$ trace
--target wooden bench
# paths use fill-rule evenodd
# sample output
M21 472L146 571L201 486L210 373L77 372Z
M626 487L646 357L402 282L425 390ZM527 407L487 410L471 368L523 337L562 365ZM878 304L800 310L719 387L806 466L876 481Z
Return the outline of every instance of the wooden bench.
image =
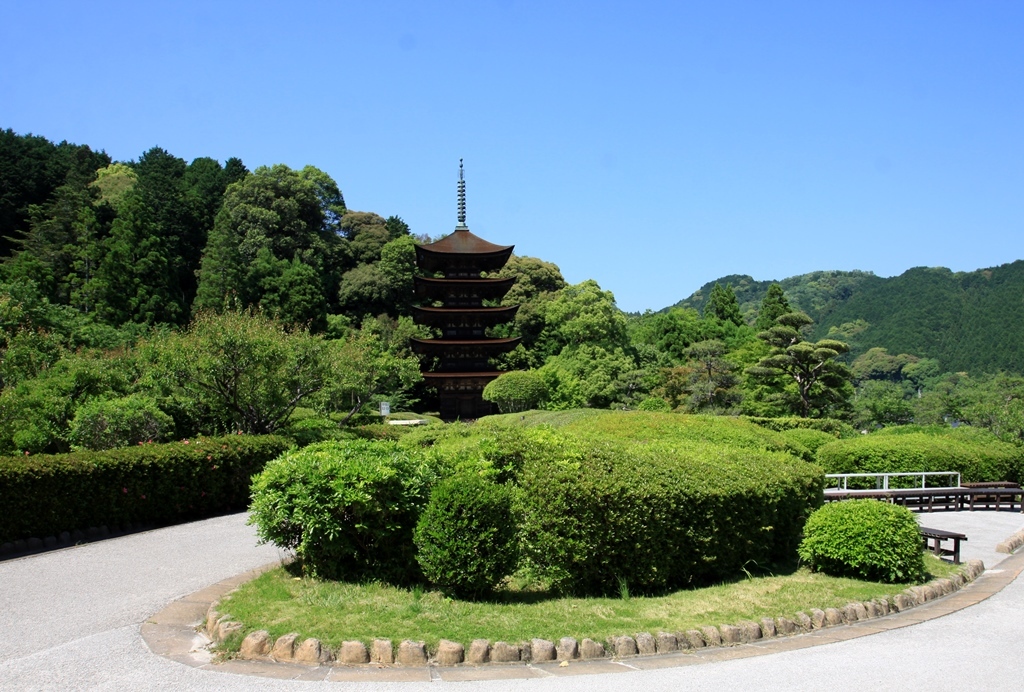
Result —
M925 550L931 550L937 557L948 556L952 557L953 564L960 564L960 542L968 540L965 534L936 529L921 526L919 529L924 542ZM943 547L943 543L948 540L951 540L953 545L952 549Z
M970 488L966 487L953 487L949 488L923 488L872 490L847 490L827 489L824 493L825 502L867 498L880 500L903 506L917 512L951 511L987 509L1017 511L1024 512L1024 491L1018 488L995 487Z

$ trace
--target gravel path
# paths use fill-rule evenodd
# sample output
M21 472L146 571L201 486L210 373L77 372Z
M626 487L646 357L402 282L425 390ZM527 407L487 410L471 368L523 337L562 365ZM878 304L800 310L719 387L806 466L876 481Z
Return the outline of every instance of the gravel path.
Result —
M80 689L291 690L307 689L402 690L449 688L499 690L675 690L687 688L736 689L774 687L801 690L927 689L932 690L1014 686L1024 675L1024 660L1018 649L1024 638L1024 579L1017 578L1006 589L976 606L907 628L803 650L717 663L618 674L466 683L332 683L247 677L191 668L150 653L140 634L141 623L172 601L218 581L280 558L276 548L256 545L254 530L245 525L245 515L238 514L119 538L0 563L0 690ZM922 524L967 533L963 559L981 557L991 569L1002 556L993 551L994 545L1024 526L1024 516L1013 513L980 512L923 514Z

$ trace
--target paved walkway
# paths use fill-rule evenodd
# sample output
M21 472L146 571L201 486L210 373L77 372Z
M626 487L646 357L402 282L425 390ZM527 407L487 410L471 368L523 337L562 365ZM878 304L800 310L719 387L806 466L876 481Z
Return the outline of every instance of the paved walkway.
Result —
M250 677L190 667L151 653L141 636L142 622L172 602L214 583L280 558L275 548L255 545L255 536L242 515L232 515L0 563L0 690L156 689L275 690L331 689L416 691L441 687L467 689L467 683L335 683ZM768 686L802 690L886 689L957 690L967 687L1014 687L1024 675L1024 659L1018 651L1024 636L1024 579L1017 578L1001 591L977 605L914 626L801 650L733 660L720 653L714 663L642 670L619 666L619 673L473 682L472 690L675 690L693 688L750 689ZM990 568L1003 556L993 552L993 545L1024 526L1024 517L1014 513L975 512L923 515L922 524L964 532L971 538L964 546L964 559L981 557ZM1003 566L1006 577L1024 565L1024 556L1016 556ZM585 671L585 666L572 666L564 672Z

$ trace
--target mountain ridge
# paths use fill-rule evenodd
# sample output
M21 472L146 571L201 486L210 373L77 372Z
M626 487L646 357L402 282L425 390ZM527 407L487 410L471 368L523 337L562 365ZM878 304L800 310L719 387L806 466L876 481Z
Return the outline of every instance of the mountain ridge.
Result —
M853 335L848 339L855 354L879 345L893 354L905 353L938 359L945 371L992 372L1003 370L1024 372L1024 259L996 266L955 273L946 267L913 267L897 276L884 278L867 271L816 271L775 281L758 281L747 275L729 275L707 283L686 298L658 312L680 307L702 311L712 286L731 284L746 320L752 324L764 294L772 283L780 283L792 308L804 311L815 320L814 338L823 338L831 330Z

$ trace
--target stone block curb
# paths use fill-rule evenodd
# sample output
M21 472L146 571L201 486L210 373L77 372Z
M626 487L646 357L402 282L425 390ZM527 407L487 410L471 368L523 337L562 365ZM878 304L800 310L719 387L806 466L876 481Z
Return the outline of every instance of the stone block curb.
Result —
M1021 529L1009 537L1004 541L997 544L995 549L997 553L1012 554L1019 548L1024 545L1024 529Z
M852 602L840 608L811 609L810 614L799 612L792 617L764 618L757 622L749 620L675 633L641 633L611 637L604 644L589 638L564 637L557 642L540 639L517 643L493 642L483 639L473 640L467 648L460 642L441 640L436 651L429 651L422 641L404 640L395 648L390 640L375 639L369 648L361 641L345 641L334 651L315 638L300 640L298 634L286 634L275 641L263 630L250 632L242 642L238 655L240 659L288 662L316 666L330 665L352 667L366 666L406 668L540 664L547 662L578 662L613 659L617 660L683 651L710 651L717 648L747 645L875 619L906 611L955 592L972 582L985 571L981 560L972 560L963 564L960 571L951 578L936 579L925 584L909 587L891 597L862 602ZM210 604L203 629L212 642L218 643L243 629L243 624L218 611L218 602Z
M847 622L840 609L832 609L845 629L832 631L823 611L811 608L809 615L741 622L734 626L758 624L762 639L723 647L719 628L709 626L684 632L638 633L632 637L639 653L621 659L615 655L614 636L602 647L605 657L583 660L577 640L568 636L557 643L542 639L510 644L487 642L488 664L442 666L424 646L420 660L410 667L396 664L397 648L390 639L377 639L369 643L344 641L336 651L321 652L316 663L297 663L293 654L305 641L295 634L279 637L277 641L259 632L249 632L241 644L253 657L215 660L209 649L212 642L205 632L232 631L230 615L217 612L216 601L246 581L277 565L279 561L222 581L173 602L141 624L141 634L150 650L179 664L249 676L296 677L308 680L363 681L367 682L504 680L563 674L558 670L572 665L574 674L591 674L709 663L802 649L919 624L980 603L1001 590L1024 572L1024 550L1002 561L999 569L986 572L981 561L969 561L944 584L930 584L932 588L912 587L887 598L861 603L870 621ZM519 661L499 662L493 653L503 648L520 653ZM946 589L957 591L980 578L979 584L951 600L941 600ZM649 653L650 646L645 637L652 636L655 656ZM567 649L573 657L560 657Z

